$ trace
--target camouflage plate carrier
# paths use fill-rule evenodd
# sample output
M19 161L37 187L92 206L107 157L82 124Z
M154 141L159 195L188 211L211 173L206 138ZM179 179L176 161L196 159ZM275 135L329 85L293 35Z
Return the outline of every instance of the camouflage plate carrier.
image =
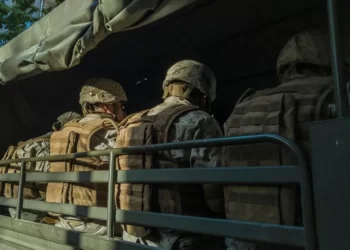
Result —
M259 134L271 133L280 135L297 142L306 154L309 150L309 123L318 120L331 118L326 105L332 101L332 77L311 77L302 79L296 79L283 84L275 88L255 92L250 89L242 96L225 124L225 137L233 136ZM236 186L231 185L224 188L225 197L226 215L228 219L290 225L295 224L296 210L296 188L292 186L248 186L244 185ZM296 163L290 154L276 144L260 144L226 147L224 155L227 166L256 166L289 165Z

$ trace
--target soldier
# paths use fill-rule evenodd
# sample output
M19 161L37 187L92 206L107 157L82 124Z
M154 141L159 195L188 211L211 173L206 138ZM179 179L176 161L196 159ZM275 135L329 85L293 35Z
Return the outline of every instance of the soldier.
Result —
M281 51L277 61L277 74L281 84L275 88L256 91L248 89L239 100L224 126L226 136L232 136L253 134L272 133L280 135L296 141L307 156L309 152L309 139L308 135L310 122L318 120L335 118L332 91L331 65L328 38L327 33L319 30L308 30L300 33L292 37ZM235 220L250 221L286 225L301 225L299 199L296 186L226 186L224 189L226 214L227 218ZM267 144L228 147L224 151L226 166L246 166L291 165L296 163L294 158L280 146ZM228 250L254 249L261 250L282 249L276 246L258 244L231 239L226 239Z
M84 118L67 123L60 131L54 133L51 137L50 147L51 155L55 155L80 152L85 152L93 150L101 150L114 147L116 138L115 122L119 122L125 118L124 104L128 99L121 85L113 80L101 78L94 78L88 80L81 90L79 103L81 104ZM48 183L46 202L66 203L78 205L103 207L107 207L107 184L95 183ZM109 170L109 156L97 157L81 158L73 161L59 162L52 162L50 172ZM106 231L105 222L54 214L50 213L57 218L56 226L63 228L86 232L98 235L105 235Z
M156 143L175 142L208 138L214 138L222 136L222 132L217 122L209 113L211 102L216 98L216 79L210 68L196 61L186 60L177 63L169 69L163 84L163 96L164 102L156 106L150 110L146 110L130 117L122 122L117 140L117 147L144 145ZM128 210L149 211L174 214L201 216L217 216L223 210L223 196L221 188L213 185L174 185L166 184L157 186L138 184L118 184L116 188L116 200L118 208ZM159 152L155 154L133 155L124 155L119 157L117 167L122 170L130 169L215 167L220 165L221 148L200 148L197 149L172 150L168 152ZM163 247L167 249L214 249L215 242L212 238L173 230L161 229L157 230L129 225L123 225L123 240L154 246ZM151 197L158 197L156 201L151 201Z
M39 157L49 156L50 152L50 138L53 132L50 132L39 137L28 140L24 142L20 142L17 146L10 146L2 159L5 160L22 158ZM34 183L26 183L23 194L25 199L45 200L46 188L47 184L38 182ZM58 131L63 125L71 120L81 118L82 116L74 112L66 112L57 118L57 120L52 127L53 131ZM1 183L1 195L10 198L18 198L18 185L7 183ZM38 161L38 162L26 164L26 171L31 172L49 172L50 163L47 161ZM19 164L11 164L6 166L1 166L0 171L2 173L20 173L20 168ZM39 213L23 212L21 218L26 220L35 221L40 219ZM12 208L9 208L10 216L15 217L16 213L16 209Z

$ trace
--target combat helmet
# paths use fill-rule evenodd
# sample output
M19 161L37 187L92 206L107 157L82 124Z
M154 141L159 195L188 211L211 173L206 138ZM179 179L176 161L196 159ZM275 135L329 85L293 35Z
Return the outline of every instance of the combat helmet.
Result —
M213 102L216 97L216 79L214 74L211 69L207 66L203 64L196 61L190 60L183 60L176 63L168 69L165 79L163 83L163 87L164 93L163 98L167 97L166 93L170 91L167 88L171 83L176 82L182 82L188 85L193 88L198 89L202 93L207 96L209 102Z
M329 40L328 33L321 30L316 29L312 30L307 30L299 33L293 36L285 45L281 51L278 57L277 64L277 75L280 76L283 72L289 65L294 64L308 64L315 65L323 67L330 67L331 63L330 52Z
M52 128L55 131L57 131L61 129L64 125L70 121L77 119L81 119L82 117L82 115L75 112L69 111L64 113L57 118L57 121L53 123Z
M82 106L84 103L95 104L99 103L106 104L112 104L118 102L127 102L127 97L125 91L119 83L107 78L91 78L85 83L81 90L79 102Z

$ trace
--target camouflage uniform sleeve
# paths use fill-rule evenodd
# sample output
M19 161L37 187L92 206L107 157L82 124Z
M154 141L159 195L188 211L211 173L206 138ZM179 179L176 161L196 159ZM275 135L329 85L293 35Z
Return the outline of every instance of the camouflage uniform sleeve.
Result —
M16 155L18 158L41 157L49 156L50 154L50 142L51 141L48 140L44 141L37 141L30 143L26 144L23 148L17 150ZM36 172L49 172L50 170L50 162L46 161L38 161L34 163L30 162L26 163L26 168ZM47 183L39 181L35 182L35 188L33 187L40 195L42 197L37 199L41 200L45 200L45 196ZM34 214L38 215L41 213L36 213ZM29 215L32 213L26 213Z
M50 142L48 141L36 141L38 142L29 143L22 148L17 150L17 156L18 158L39 157L49 156L50 154ZM33 171L43 172L47 172L49 171L50 163L47 161L39 161L35 163ZM32 163L27 163L30 164Z
M191 167L216 167L221 166L222 151L221 147L210 147L208 148L202 148L192 149L191 154ZM212 184L204 184L203 187L205 198L208 206L217 216L224 217L224 197L222 188L220 185ZM201 139L208 139L222 137L223 135L221 129L216 121L213 117L207 116L199 121L194 131L194 140Z
M191 154L190 159L191 167L213 167L220 166L221 162L221 147L212 147L210 148L195 148L191 150ZM206 139L217 138L223 136L221 129L216 120L212 117L208 115L199 120L194 129L193 140Z
M114 148L116 143L116 131L114 130L99 130L91 137L90 146L91 150L106 150L104 149ZM106 156L102 156L100 157L102 161L109 161L109 157L108 155Z

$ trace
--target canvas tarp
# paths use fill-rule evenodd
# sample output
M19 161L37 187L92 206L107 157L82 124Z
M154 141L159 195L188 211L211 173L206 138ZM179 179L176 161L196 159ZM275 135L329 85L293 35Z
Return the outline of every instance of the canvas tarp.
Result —
M0 83L5 84L9 82L30 77L45 71L55 71L68 69L79 64L82 58L86 53L94 48L104 39L110 34L144 26L167 16L183 8L201 0L84 0L67 0L60 5L29 28L0 49Z

